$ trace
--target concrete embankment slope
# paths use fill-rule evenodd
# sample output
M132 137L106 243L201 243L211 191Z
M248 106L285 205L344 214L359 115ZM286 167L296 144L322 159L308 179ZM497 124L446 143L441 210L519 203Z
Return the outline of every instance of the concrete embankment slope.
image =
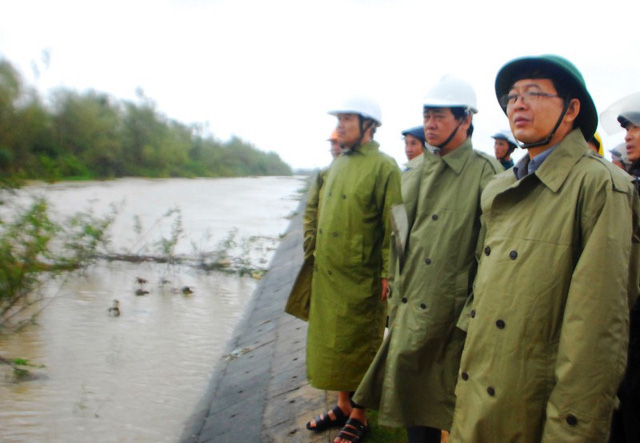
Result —
M328 431L318 435L305 429L306 422L316 414L331 407L326 394L313 388L308 384L305 373L305 348L307 324L285 313L284 308L289 293L303 259L302 236L302 214L306 200L304 197L295 215L271 262L271 267L257 287L244 316L228 344L226 354L216 367L209 386L186 428L181 440L186 443L205 442L331 442L336 433Z

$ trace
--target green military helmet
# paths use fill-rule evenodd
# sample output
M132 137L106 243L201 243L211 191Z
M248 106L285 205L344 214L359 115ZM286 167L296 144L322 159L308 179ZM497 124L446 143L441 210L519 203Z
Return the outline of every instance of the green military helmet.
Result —
M558 55L549 54L538 56L530 56L514 59L503 66L498 73L495 82L495 89L498 100L504 95L509 93L510 89L516 81L532 75L528 78L549 78L560 84L573 93L580 102L580 112L576 120L576 124L581 130L585 139L589 140L595 133L598 123L598 116L595 104L588 91L583 77L577 68L568 60ZM506 107L502 109L506 112Z

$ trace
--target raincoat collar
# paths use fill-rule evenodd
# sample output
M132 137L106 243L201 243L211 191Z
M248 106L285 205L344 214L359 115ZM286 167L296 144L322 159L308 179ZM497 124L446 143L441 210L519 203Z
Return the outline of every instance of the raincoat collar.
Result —
M587 151L588 147L580 129L574 129L561 141L550 155L534 173L544 185L554 192L558 191L569 175L572 168Z
M472 145L471 138L467 138L460 146L453 151L443 157L439 157L438 154L431 154L442 160L442 161L458 175L460 174L469 158L473 150ZM425 155L430 151L425 151Z
M409 170L414 169L420 166L423 160L423 153L422 153L410 160L404 164L404 171L408 171Z
M350 155L356 153L366 154L373 152L377 152L379 148L379 143L374 140L367 142L356 147L352 149L343 150L343 154Z

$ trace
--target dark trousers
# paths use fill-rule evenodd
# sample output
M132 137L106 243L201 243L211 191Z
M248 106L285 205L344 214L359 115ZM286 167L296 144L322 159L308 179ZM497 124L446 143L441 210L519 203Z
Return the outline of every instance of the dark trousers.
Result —
M408 443L441 443L441 430L425 426L413 426L407 428Z

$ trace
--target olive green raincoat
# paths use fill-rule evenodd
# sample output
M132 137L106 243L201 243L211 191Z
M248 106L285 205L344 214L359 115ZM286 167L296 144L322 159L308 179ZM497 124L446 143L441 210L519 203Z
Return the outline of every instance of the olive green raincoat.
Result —
M413 180L413 175L416 174L419 176L421 172L421 167L423 160L423 156L421 153L420 155L407 162L402 172L401 189L403 201L407 201L408 196L406 191L410 188L406 185ZM403 247L396 248L392 246L390 252L390 265L392 273L389 281L391 294L396 291L393 288L394 284L393 279L393 272L398 265L397 262L398 258L397 251L403 249ZM394 320L397 309L397 305L390 296L388 299L388 319L387 326L390 328ZM394 243L398 235L396 233L397 229L392 230L392 243ZM393 213L392 215L392 222L393 220Z
M480 228L480 195L485 185L502 167L494 158L473 150L471 140L467 140L458 148L444 157L428 152L424 152L421 173L407 178L404 194L409 233L395 274L394 289L391 300L398 308L389 333L354 397L355 402L379 411L379 423L395 427L426 426L442 429L450 429L455 401L454 390L465 333L455 327L461 311L470 293L476 264L475 254Z
M386 316L386 305L381 299L381 278L388 278L390 231L390 208L401 201L400 188L400 171L394 160L379 151L377 142L369 142L351 151L346 151L334 160L321 191L307 343L307 375L312 386L321 389L337 391L354 391L379 347L383 335Z
M489 184L482 195L483 226L486 233L474 289L474 297L456 391L457 400L450 442L606 442L617 388L625 368L630 301L638 295L638 198L632 186L630 176L589 150L580 130L576 129L561 142L535 173L517 180L512 170L506 171Z
M317 221L320 192L323 186L329 167L319 171L312 183L309 194L303 217L303 235L304 261L299 271L285 306L285 312L307 322L309 314L311 291L311 285L314 261L313 254L315 250L317 227Z

